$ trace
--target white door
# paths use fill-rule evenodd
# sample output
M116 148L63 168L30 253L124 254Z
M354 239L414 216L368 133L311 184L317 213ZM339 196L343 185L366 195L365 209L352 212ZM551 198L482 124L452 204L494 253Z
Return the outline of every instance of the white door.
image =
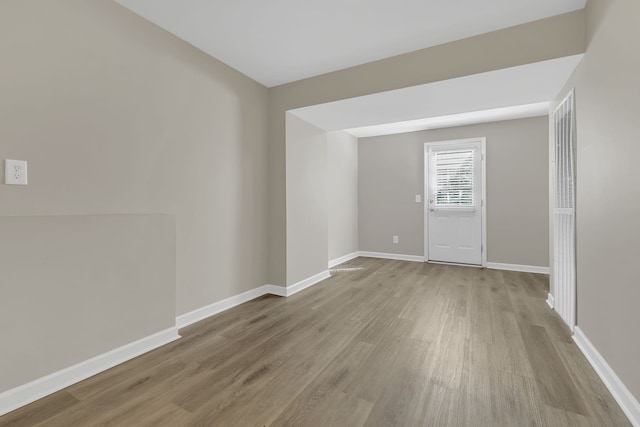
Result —
M450 141L425 144L425 219L425 248L427 261L467 264L480 266L485 264L483 254L484 166L484 138Z

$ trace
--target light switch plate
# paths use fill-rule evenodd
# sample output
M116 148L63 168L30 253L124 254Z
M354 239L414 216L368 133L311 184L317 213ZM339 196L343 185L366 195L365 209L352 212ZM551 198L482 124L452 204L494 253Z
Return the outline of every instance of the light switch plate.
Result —
M422 199L421 195L416 195L415 198L415 202L417 203L421 203Z
M5 184L10 185L27 185L27 161L17 160L5 159Z

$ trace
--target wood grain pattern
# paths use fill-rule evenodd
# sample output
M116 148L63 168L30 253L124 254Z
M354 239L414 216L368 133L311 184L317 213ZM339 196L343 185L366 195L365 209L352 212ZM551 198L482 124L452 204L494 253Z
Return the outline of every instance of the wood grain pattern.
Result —
M334 268L330 279L288 298L263 296L181 330L183 338L0 418L0 426L453 426L629 426L629 422L570 337L568 329L545 302L549 284L545 275L377 259L357 258Z

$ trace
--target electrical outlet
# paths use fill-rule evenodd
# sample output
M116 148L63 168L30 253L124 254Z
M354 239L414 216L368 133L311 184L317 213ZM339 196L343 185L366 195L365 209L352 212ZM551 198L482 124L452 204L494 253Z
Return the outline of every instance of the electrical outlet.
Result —
M397 236L393 236L393 242L394 244L398 244L399 242L399 237Z
M422 196L420 195L415 195L415 202L417 203L421 203L422 199Z
M27 185L27 161L5 159L5 184L12 185Z

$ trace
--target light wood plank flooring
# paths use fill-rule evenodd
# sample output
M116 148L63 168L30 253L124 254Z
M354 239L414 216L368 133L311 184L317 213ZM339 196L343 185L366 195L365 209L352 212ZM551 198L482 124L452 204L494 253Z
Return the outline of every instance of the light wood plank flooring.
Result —
M475 426L629 426L629 422L570 337L569 331L545 302L549 279L543 275L365 258L358 258L335 268L330 279L286 299L267 295L181 330L183 338L0 418L1 426Z

